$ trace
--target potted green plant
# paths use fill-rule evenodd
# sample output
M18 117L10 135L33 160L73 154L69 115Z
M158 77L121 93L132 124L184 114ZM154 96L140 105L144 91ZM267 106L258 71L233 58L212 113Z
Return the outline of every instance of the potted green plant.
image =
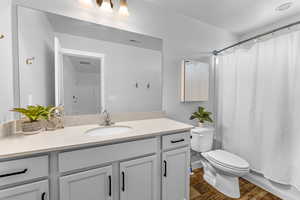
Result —
M198 111L193 113L190 118L190 120L192 120L197 119L198 121L198 125L199 127L203 127L205 122L209 122L212 123L213 121L211 117L212 113L211 112L207 112L204 107L199 106Z
M27 120L23 121L22 120L21 128L23 133L26 134L32 134L39 133L42 129L43 127L41 121L42 119L48 120L49 116L49 113L52 107L50 106L46 107L38 105L34 106L27 106L27 108L15 108L11 111L16 112L17 112L25 116Z

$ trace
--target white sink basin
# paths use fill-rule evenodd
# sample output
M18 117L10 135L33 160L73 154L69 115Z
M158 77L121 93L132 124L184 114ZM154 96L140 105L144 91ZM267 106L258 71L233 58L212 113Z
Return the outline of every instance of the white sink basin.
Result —
M86 131L86 134L89 136L100 136L115 135L128 132L131 130L132 130L132 128L127 126L110 126L108 127L101 127L93 129Z

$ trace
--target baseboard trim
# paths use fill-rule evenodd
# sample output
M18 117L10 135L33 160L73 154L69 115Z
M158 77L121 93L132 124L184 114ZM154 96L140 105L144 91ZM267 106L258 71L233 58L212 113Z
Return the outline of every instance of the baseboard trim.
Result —
M195 161L191 163L192 170L198 169L203 167L202 166L201 161Z
M243 178L256 185L277 196L284 200L299 200L300 192L295 188L291 186L288 186L276 183L271 181L267 179L258 173L252 172L251 173L244 177Z

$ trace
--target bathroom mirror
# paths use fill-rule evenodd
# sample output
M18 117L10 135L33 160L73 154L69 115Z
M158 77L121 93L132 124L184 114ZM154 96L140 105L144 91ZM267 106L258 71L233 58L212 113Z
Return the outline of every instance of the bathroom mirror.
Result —
M192 60L186 59L182 61L181 72L181 102L193 102L208 101L209 95L209 70L210 70L209 66L210 66L208 62L207 61L197 60Z
M49 13L23 7L18 7L18 35L19 57L19 76L20 106L24 107L28 105L64 105L66 115L76 115L95 114L106 109L110 112L118 113L123 112L149 112L162 110L162 47L163 43L161 39L121 30Z

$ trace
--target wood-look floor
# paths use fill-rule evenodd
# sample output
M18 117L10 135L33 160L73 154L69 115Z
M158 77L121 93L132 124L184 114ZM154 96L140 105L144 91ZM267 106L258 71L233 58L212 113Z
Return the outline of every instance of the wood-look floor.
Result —
M201 169L197 169L191 177L190 196L190 200L233 200L233 199L226 196L219 192L211 186L206 182L204 181L203 176L203 170ZM281 200L281 199L273 195L253 184L241 178L240 177L240 182L241 196L240 200Z

